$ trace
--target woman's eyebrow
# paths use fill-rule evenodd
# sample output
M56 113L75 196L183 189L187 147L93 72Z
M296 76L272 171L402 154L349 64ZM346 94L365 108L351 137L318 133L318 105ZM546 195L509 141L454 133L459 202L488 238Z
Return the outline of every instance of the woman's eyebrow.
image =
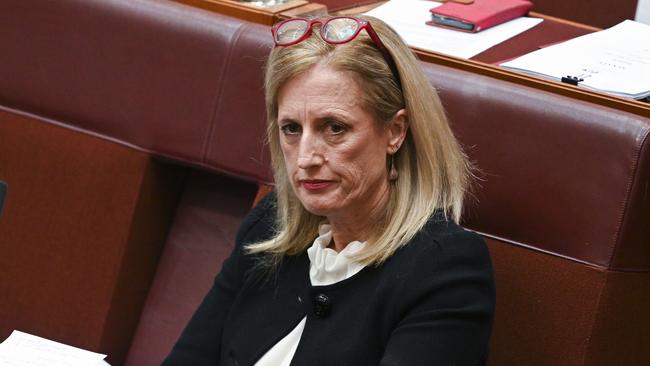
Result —
M296 118L288 117L281 117L283 118L278 118L277 123L280 124L294 123L298 123L298 120L294 119Z

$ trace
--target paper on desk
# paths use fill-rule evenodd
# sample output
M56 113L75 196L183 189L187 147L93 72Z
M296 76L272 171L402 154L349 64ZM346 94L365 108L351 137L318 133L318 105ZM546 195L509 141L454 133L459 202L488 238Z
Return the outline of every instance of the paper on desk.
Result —
M10 336L0 345L0 366L94 366L109 365L103 359L107 356L60 343L19 331L14 330Z
M650 25L627 20L609 29L589 34L558 44L538 50L508 62L501 64L501 66L537 75L559 79L566 76L572 76L584 79L579 85L629 98L642 99L650 95L650 40Z
M523 17L495 26L477 33L469 33L430 26L424 23L432 19L430 9L441 5L441 3L423 0L392 0L364 14L373 16L384 21L396 30L409 46L450 55L462 58L470 58L531 28L540 23L542 19Z

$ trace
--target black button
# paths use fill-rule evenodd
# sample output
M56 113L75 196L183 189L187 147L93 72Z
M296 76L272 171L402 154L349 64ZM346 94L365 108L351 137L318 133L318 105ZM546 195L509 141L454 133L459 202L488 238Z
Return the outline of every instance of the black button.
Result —
M331 301L327 295L323 294L319 294L314 297L314 314L318 317L323 318L329 315L331 311L332 306Z

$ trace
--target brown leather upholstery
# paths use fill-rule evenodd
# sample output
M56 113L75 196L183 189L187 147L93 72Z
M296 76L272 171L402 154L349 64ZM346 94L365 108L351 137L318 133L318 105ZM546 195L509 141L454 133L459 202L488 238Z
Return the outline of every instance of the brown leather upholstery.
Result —
M4 340L14 328L81 347L108 353L110 362L121 364L128 349L160 255L182 182L183 171L177 167L161 163L145 153L57 126L42 118L16 113L0 108L0 177L10 185L0 226L0 269L0 339Z
M16 328L109 354L109 363L155 366L167 353L231 247L235 229L255 197L255 183L270 181L267 152L262 144L264 133L262 66L271 43L268 28L162 1L142 0L67 1L63 2L8 0L0 16L0 179L11 184L0 226L0 266L6 274L0 280L0 339ZM648 141L649 119L437 65L426 65L427 75L439 90L457 135L480 170L464 224L488 237L497 279L497 309L490 365L567 365L648 364L650 356L646 343L650 326L650 258L647 183L650 175Z
M271 180L268 170L268 162L261 152L259 139L251 138L248 129L262 129L265 121L261 68L272 44L267 28L165 1L133 0L105 0L90 3L84 0L73 0L61 2L9 0L3 2L4 11L0 12L0 49L4 49L0 71L0 100L4 105L62 121L78 129L98 134L165 157L238 175L248 180ZM251 159L247 152L255 152Z
M159 267L140 321L128 359L127 365L159 365L167 354L212 284L215 275L221 267L221 261L229 255L233 247L233 239L240 222L249 210L257 187L237 180L227 179L202 172L194 172L188 180L184 194L179 204Z
M214 245L213 257L192 252L187 270L201 268L195 261L202 261L207 278L213 276L228 249L239 221L251 204L255 193L252 183L221 183L217 175L208 179L220 193L227 198L202 208L223 234L219 241L210 225L177 229L188 211L186 197L176 211L177 198L203 194L193 177L184 185L187 170L170 161L238 177L248 182L271 181L262 143L265 117L262 87L262 65L272 43L267 28L164 1L19 1L5 1L0 16L0 107L0 178L11 185L0 227L0 264L5 274L0 281L0 340L15 328L108 354L108 361L117 366L124 363L160 258L165 258L153 288L175 294L187 289L194 297L176 297L159 308L149 300L141 329L166 313L174 320L163 337L159 328L139 332L165 346L161 349L135 341L158 357L165 354L206 287L195 272L176 280L177 271L167 275L174 290L159 282L168 267L172 271L183 266L182 258L173 258L175 232L182 238L204 237L206 245ZM164 242L170 226L173 230L168 246ZM185 312L167 311L184 304ZM209 213L220 209L224 214L214 216ZM196 278L189 285L182 278Z
M650 350L646 342L650 325L650 241L650 197L646 194L650 174L648 143L650 119L570 99L560 96L428 63L425 68L429 78L439 91L454 129L470 158L478 167L473 195L469 199L464 225L487 236L493 260L497 283L497 309L490 365L644 365L650 363Z
M429 77L439 90L456 132L480 170L480 185L465 222L474 230L556 255L608 269L627 271L648 271L650 267L650 232L647 225L650 213L645 187L650 169L647 153L647 139L650 132L650 119L569 99L565 97L442 67L430 65L426 69Z

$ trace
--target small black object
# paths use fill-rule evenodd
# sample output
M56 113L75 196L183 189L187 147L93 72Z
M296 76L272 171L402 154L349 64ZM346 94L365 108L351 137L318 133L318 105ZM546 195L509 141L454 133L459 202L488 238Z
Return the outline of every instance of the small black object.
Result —
M0 216L2 213L3 207L5 195L6 195L7 188L7 184L5 182L1 181L0 182Z
M565 83L577 86L579 82L581 82L585 80L583 79L578 77L567 75L569 76L562 77L561 80L564 84Z
M323 294L319 294L314 297L314 314L318 317L323 318L328 316L331 311L332 306L331 301L327 295Z
M475 27L475 24L468 22L464 21L460 19L441 15L433 13L432 16L432 21L433 23L453 28L456 28L468 31L473 31Z

